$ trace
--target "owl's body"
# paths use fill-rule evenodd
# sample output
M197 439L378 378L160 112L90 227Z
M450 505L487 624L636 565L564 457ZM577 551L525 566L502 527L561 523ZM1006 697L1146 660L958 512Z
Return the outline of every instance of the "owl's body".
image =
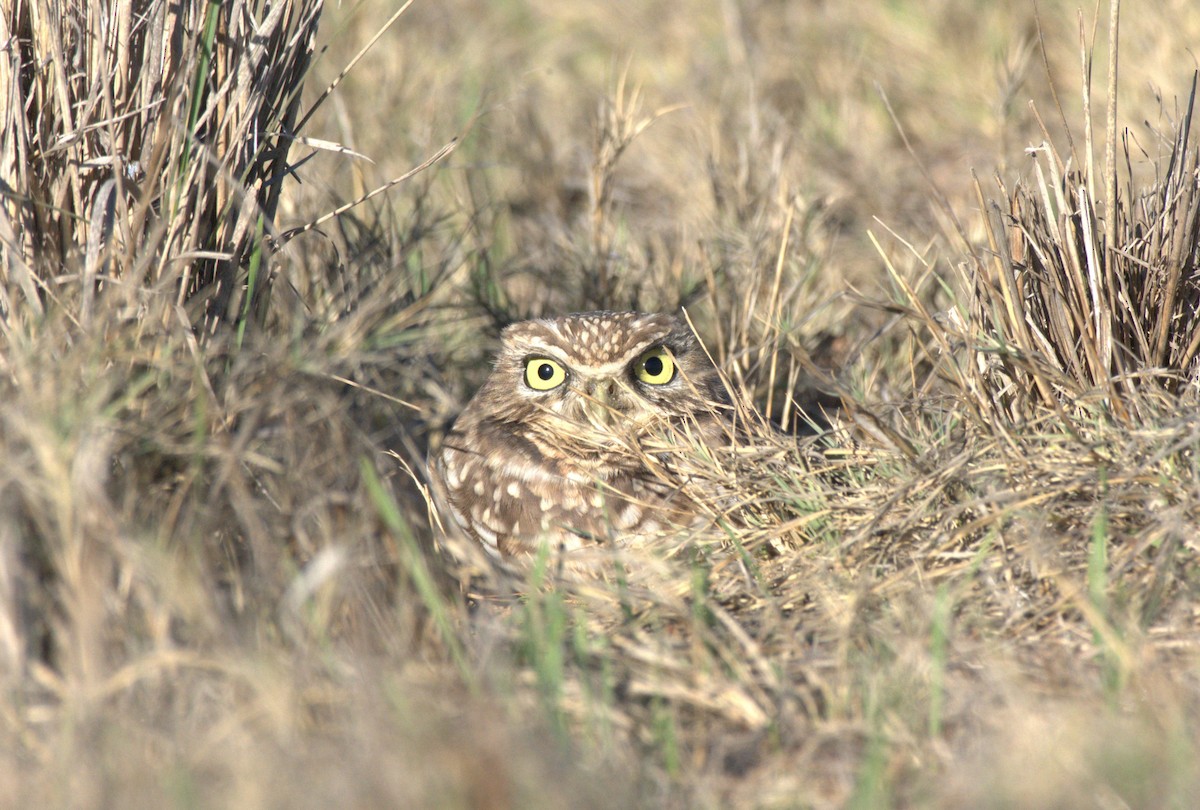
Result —
M698 517L695 504L665 472L672 436L690 435L703 442L719 442L724 436L726 392L716 371L687 325L671 315L596 312L518 323L505 329L493 372L471 400L429 462L435 496L447 520L495 557L526 558L545 544L550 551L568 554L571 563L612 545L626 545L663 531L693 525Z

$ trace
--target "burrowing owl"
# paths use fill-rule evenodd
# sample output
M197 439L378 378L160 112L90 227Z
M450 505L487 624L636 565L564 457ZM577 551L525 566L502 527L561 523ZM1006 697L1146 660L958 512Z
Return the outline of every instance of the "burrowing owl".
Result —
M505 328L494 370L460 415L429 464L435 497L446 518L492 555L501 558L528 557L544 542L551 552L566 552L572 565L610 544L624 545L665 530L697 523L697 506L668 475L670 449L683 435L710 444L724 439L728 396L717 372L686 323L671 315L624 312L592 312L518 323Z

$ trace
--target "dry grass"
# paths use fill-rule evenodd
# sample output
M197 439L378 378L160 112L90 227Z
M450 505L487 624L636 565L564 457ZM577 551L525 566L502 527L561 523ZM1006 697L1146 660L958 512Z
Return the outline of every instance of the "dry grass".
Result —
M1105 29L1060 3L1017 9L970 4L648 3L416 3L397 17L370 6L149 1L58 6L1 2L0 182L0 793L16 806L113 807L1194 806L1200 794L1197 646L1200 636L1200 477L1196 463L1200 196L1188 50L1200 23L1186 2L1125 11L1120 84L1105 88ZM679 468L722 481L731 498L713 508L720 530L631 554L609 582L551 587L535 569L516 598L464 599L461 571L434 552L421 460L486 371L490 336L515 317L596 307L674 309L683 305L735 390L784 432L747 413L737 449L682 454ZM1113 140L1104 113L1114 97L1121 126ZM1080 93L1080 54L1096 85Z

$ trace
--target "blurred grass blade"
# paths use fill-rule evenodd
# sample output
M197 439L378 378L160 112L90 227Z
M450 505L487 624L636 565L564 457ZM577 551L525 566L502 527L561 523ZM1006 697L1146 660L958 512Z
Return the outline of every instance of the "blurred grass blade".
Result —
M439 591L422 551L410 527L403 517L394 499L385 489L369 459L360 458L359 468L380 518L399 541L404 571L412 580L442 639L465 684L474 691L478 688L475 676L467 660L450 615L450 609Z

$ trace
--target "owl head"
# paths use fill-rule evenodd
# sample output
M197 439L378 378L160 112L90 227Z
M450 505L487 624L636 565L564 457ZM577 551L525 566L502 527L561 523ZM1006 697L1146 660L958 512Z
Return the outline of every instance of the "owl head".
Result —
M513 431L539 443L552 440L557 446L574 445L577 452L586 456L588 447L611 449L612 438L633 439L667 422L678 423L691 417L711 414L729 400L715 368L688 325L672 315L625 312L590 312L518 323L504 329L494 370L474 400L489 419L509 425Z

